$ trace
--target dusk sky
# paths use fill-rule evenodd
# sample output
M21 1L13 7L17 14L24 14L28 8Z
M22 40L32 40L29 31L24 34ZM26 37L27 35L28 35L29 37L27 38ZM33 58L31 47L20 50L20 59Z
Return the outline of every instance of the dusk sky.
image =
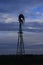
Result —
M5 23L12 22L18 22L18 16L20 13L24 14L25 18L25 22L43 22L43 0L0 0L0 22L7 22Z
M43 54L43 0L0 0L0 54L7 54L12 53L10 54L17 53L13 51L17 48L16 47L18 40L18 36L19 26L17 22L18 22L18 18L19 14L23 14L25 17L25 22L27 23L24 23L23 28L23 36L24 44L26 51L26 53L30 53L33 54L31 53L36 54L41 54L39 53ZM21 37L20 41L22 39ZM14 23L15 22L17 23Z

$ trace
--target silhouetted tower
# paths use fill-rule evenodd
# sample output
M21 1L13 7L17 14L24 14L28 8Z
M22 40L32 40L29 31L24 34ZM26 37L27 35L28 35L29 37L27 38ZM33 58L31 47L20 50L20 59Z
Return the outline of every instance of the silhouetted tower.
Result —
M25 18L24 20L24 15L22 14L20 14L18 19L19 21L19 27L18 38L17 49L17 55L21 55L25 54L24 46L23 37L22 27L22 23L23 25Z

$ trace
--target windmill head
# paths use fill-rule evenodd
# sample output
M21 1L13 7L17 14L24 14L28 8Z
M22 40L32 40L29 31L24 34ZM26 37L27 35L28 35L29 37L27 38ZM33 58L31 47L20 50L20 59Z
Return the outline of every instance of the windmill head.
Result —
M19 23L24 23L24 21L25 19L23 14L20 14L18 20L19 18Z

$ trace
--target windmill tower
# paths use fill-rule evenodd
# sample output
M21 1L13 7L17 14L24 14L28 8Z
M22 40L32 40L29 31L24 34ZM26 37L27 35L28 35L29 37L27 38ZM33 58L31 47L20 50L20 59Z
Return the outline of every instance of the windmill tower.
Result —
M19 27L18 38L17 49L17 55L24 55L25 53L24 47L23 36L22 27L22 23L23 25L25 18L24 20L24 15L22 14L20 14L18 18L19 22Z

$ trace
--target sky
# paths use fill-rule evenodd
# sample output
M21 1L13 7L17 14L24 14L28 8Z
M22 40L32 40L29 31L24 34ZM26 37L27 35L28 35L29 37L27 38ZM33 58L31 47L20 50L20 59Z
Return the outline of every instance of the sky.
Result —
M11 27L10 27L10 24L9 24L9 26L5 26L6 24L5 25L1 25L1 23L11 23L11 22L18 22L18 16L19 16L19 14L21 14L22 13L25 16L25 22L38 22L38 23L43 23L43 0L0 0L0 29L3 29L4 30L4 28L7 30L8 27L12 29L13 28L14 29L14 27L13 27L14 25L13 26L11 25ZM36 33L34 34L34 33L32 33L30 34L28 33L29 35L26 35L26 36L24 35L25 37L24 36L25 44L27 41L28 43L26 44L28 46L28 43L31 45L33 44L34 45L34 43L39 45L42 44L43 45L43 32L41 32L41 34L39 33L37 35ZM6 33L5 32L4 33L0 31L0 43L7 43L8 42L8 43L14 43L16 41L16 43L18 42L16 40L18 39L16 39L14 40L14 38L17 38L16 35L15 35L13 33L11 34L11 33L9 33L6 31ZM28 27L28 29L26 28L28 30L28 29L35 29L36 31L38 29L40 30L40 28L39 27L37 27L38 26L37 23L36 23L36 28L35 28L35 24L34 25L32 24L32 25L30 25L30 28ZM43 47L41 46L42 47L37 49L39 51L39 49L43 52ZM0 49L1 52L0 53L5 52L6 49L4 49L4 51L2 49ZM34 28L32 28L32 25L33 25ZM18 26L15 27L15 28ZM15 37L12 37L15 36ZM10 41L10 40L12 40ZM2 45L3 46L3 44ZM0 46L0 47L2 47ZM42 25L42 24L41 25ZM40 26L40 25L39 25ZM26 26L25 26L26 27ZM9 29L8 29L9 30ZM27 34L27 33L26 34ZM30 36L29 36L30 35ZM13 42L14 41L14 42ZM5 46L6 47L6 46ZM33 49L32 49L33 50ZM6 52L7 52L7 51Z
M18 22L18 18L19 14L21 14L22 13L25 17L25 22L37 22L41 23L39 22L43 23L43 0L0 0L0 22L10 23L11 22Z
M25 31L23 35L23 39L25 51L26 54L43 54L43 31L42 33L38 33L34 32L33 33L31 32L27 32ZM15 31L0 31L0 55L4 55L2 54L6 55L4 54L11 54L9 55L14 54L15 54L17 50L17 46L18 38L18 33Z

